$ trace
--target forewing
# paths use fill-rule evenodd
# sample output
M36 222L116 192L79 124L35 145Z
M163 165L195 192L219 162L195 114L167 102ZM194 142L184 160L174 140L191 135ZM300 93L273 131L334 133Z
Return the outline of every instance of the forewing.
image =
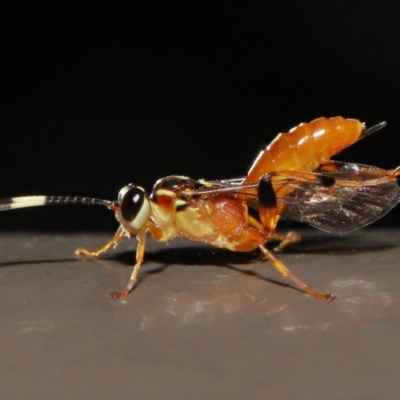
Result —
M312 182L308 183L299 183L288 181L287 185L292 186L294 190L283 197L279 197L279 190L277 194L278 201L284 203L284 207L281 213L283 217L303 222L322 230L333 233L346 233L360 228L369 224L382 217L400 201L400 188L396 181L387 171L371 166L359 164L340 163L334 162L338 168L335 172L315 171L336 178L335 186L329 187L323 187Z

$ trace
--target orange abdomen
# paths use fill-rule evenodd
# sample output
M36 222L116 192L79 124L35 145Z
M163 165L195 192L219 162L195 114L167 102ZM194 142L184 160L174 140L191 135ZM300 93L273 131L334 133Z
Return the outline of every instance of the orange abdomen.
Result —
M327 119L322 117L315 120L309 123L303 123L292 129L287 133L280 133L270 144L267 148L261 151L249 171L249 172L243 183L254 183L258 182L260 177L272 171L292 170L299 171L314 171L322 163L328 161L331 157L358 140L365 126L360 121L352 119L345 119L341 117L335 117Z

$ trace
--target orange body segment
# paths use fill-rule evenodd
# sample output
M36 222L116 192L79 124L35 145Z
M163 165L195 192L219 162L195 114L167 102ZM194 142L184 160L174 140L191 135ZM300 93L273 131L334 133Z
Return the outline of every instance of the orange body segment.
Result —
M345 119L341 117L334 117L332 118L319 118L309 123L303 123L292 129L287 133L280 133L270 144L267 148L261 151L250 169L248 174L243 183L246 184L259 182L260 177L270 172L283 170L288 171L314 171L322 163L327 161L334 155L356 142L359 138L364 128L364 124L357 120L351 119Z

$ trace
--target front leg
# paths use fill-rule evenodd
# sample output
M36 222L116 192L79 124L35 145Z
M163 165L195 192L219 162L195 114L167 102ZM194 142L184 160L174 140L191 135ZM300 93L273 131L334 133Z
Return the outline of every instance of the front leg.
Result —
M130 278L126 287L123 291L119 292L115 291L110 293L110 296L114 299L118 299L125 298L133 289L137 281L139 270L144 260L145 245L147 234L151 234L152 238L158 241L164 241L169 240L163 234L163 232L158 228L150 221L149 221L146 226L137 234L138 244L136 252L136 263Z
M133 289L137 281L138 274L139 270L144 258L145 244L147 233L147 229L142 229L137 236L138 241L139 241L136 252L136 263L134 267L133 271L126 287L122 292L115 291L110 293L110 296L114 299L121 299L126 297Z
M121 225L117 231L113 238L100 248L96 250L90 251L83 248L77 248L75 252L76 255L83 255L91 257L96 257L102 253L106 251L112 246L115 248L124 235L125 231Z

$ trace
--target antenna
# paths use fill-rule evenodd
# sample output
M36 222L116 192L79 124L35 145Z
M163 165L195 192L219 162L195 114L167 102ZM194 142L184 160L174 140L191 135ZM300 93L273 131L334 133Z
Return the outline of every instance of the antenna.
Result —
M16 197L0 199L0 211L5 211L20 208L40 206L51 205L62 205L71 204L75 205L79 204L90 205L102 205L107 207L110 209L115 210L118 208L118 204L112 201L93 198L83 197L59 196L52 196L38 195L36 196L28 196Z

